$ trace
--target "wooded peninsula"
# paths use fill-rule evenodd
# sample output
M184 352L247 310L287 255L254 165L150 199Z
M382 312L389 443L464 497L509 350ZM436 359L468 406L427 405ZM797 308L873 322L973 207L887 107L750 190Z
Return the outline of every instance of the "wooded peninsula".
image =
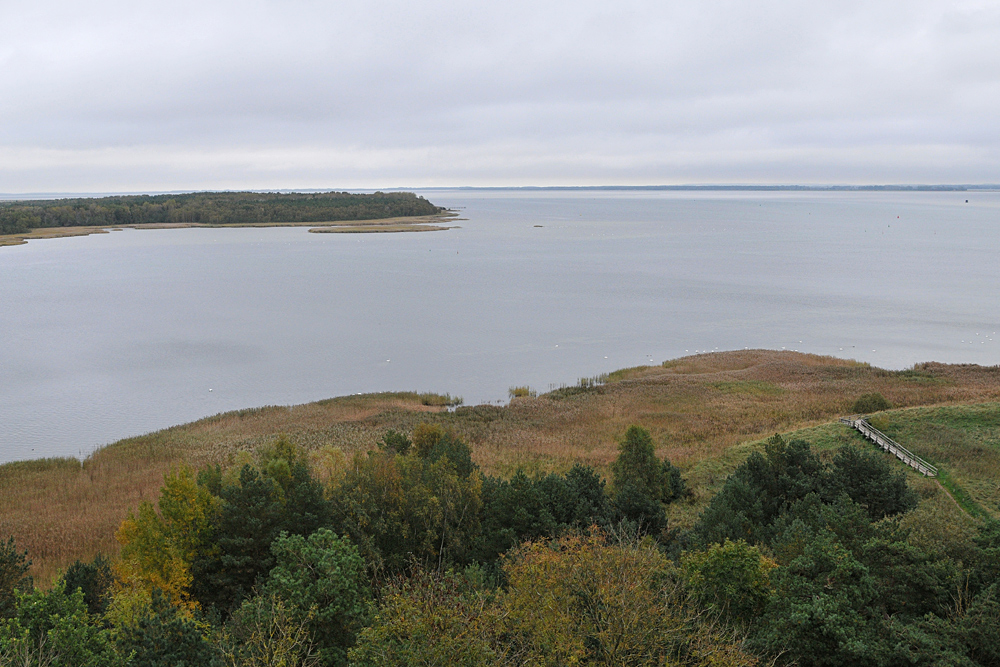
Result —
M511 387L509 404L466 406L450 395L406 392L348 396L292 407L274 406L231 412L109 445L87 458L27 461L0 465L0 665L406 666L477 667L536 665L760 667L993 667L1000 658L1000 367L927 363L896 372L849 360L779 351L751 350L697 355L609 373L541 394L528 387ZM863 412L871 426L934 466L936 477L925 476L866 440L838 418Z
M145 225L175 225L179 224L232 225L294 223L320 223L438 215L445 210L410 192L377 192L370 194L342 192L296 193L220 192L197 192L184 194L138 195L67 199L0 201L0 235L23 234L40 228Z

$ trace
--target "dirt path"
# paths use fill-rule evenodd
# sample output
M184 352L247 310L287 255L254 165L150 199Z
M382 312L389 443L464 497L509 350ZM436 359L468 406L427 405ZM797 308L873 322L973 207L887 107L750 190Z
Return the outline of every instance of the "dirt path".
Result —
M969 516L973 518L971 514L966 510L961 505L955 498L948 489L941 484L939 480L935 479L933 480L937 485L955 505L958 508Z

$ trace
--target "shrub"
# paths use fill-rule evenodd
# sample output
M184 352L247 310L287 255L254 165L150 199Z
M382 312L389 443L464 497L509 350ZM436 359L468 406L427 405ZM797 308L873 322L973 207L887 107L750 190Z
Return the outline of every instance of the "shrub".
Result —
M866 414L890 409L891 405L881 393L867 393L858 397L852 407L852 412L860 414Z
M449 394L423 393L418 395L422 405L441 407L455 407L461 405L464 401L462 397L457 396L453 397Z
M480 594L468 590L462 578L449 572L440 575L420 569L410 579L397 581L383 589L382 604L371 625L360 633L356 647L349 652L351 664L360 667L409 667L413 665L440 667L490 667L506 664L496 646L495 636L498 630L499 620Z
M382 449L396 454L403 455L407 454L412 444L411 440L403 433L390 429L385 434L379 444Z
M511 399L518 398L535 397L537 396L537 392L528 386L517 386L509 388L509 395Z
M441 425L423 422L415 427L413 431L413 445L418 455L423 458L426 458L435 444L445 436L445 431Z

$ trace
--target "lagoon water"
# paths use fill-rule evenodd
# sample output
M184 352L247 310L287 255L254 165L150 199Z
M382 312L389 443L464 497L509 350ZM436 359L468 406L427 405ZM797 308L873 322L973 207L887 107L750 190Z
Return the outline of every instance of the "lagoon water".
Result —
M53 456L84 456L104 443L224 411L268 404L291 404L351 393L398 390L449 392L470 403L504 401L513 384L543 389L607 371L705 351L762 347L828 354L900 369L925 360L1000 364L1000 192L737 192L436 190L422 193L434 203L459 210L461 229L421 234L309 234L306 228L130 230L0 249L0 461Z

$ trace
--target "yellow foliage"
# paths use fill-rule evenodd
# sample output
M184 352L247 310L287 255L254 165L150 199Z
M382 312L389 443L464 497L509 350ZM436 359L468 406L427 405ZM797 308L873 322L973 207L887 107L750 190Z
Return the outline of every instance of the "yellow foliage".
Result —
M430 451L445 435L445 431L440 425L424 422L419 424L414 428L412 437L413 445L417 452L422 457L426 457Z
M115 583L112 596L105 617L113 627L118 628L136 625L143 614L151 605L151 595L149 590L134 580L126 581L118 579Z
M208 491L198 485L190 468L183 467L166 474L158 505L159 513L148 500L140 504L137 513L132 513L123 521L116 534L116 538L122 546L121 559L115 564L116 578L126 587L139 586L148 596L155 587L161 589L168 598L183 609L190 611L197 607L197 602L190 598L188 592L191 583L190 564L198 551L204 544L219 502Z
M349 464L347 457L342 449L328 445L310 454L310 462L313 473L328 488L339 486L342 482L347 473Z
M501 601L512 636L522 636L524 663L534 665L561 665L598 664L623 666L656 664L737 667L756 665L756 661L737 642L686 606L672 564L650 543L608 545L596 527L590 536L569 536L554 542L536 542L520 547L504 564L510 585Z

